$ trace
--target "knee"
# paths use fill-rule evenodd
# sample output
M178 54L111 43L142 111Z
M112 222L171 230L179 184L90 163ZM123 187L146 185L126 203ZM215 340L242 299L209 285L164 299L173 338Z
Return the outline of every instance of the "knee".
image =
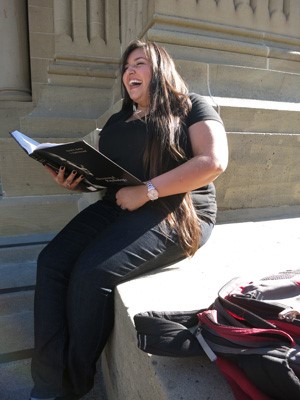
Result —
M50 242L39 254L37 260L37 276L48 275L55 276L58 274L64 277L67 271L66 262L53 245L52 247Z
M42 269L50 264L50 260L52 259L53 261L53 258L49 251L49 245L47 245L39 254L37 260L37 266L38 270Z

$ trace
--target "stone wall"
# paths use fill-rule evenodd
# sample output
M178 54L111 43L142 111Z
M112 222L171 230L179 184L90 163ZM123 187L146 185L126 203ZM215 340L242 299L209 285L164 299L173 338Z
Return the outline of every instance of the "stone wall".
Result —
M293 210L298 213L300 193L299 143L300 79L300 2L295 0L101 0L21 0L14 2L0 0L3 12L0 21L1 33L9 34L10 41L5 43L15 56L1 58L2 71L0 79L0 162L2 199L0 203L0 214L7 222L6 235L42 232L47 225L49 231L55 231L77 212L79 206L94 201L94 197L82 196L78 205L78 196L70 195L55 185L39 165L20 151L8 136L8 130L19 129L42 141L65 141L84 136L96 128L102 126L107 116L120 105L120 78L118 74L118 64L121 53L132 38L144 37L162 44L168 49L191 90L203 94L221 114L228 132L230 151L230 163L226 172L217 181L219 207L226 219L226 212L234 211L235 219L244 218L246 209L249 218L255 218L257 209L260 215L269 215L270 209L282 212ZM61 215L57 208L67 199L66 213L58 220L53 215ZM47 209L43 223L35 215L38 203L41 215ZM16 209L23 210L20 217L16 218ZM16 24L8 22L17 22L22 29L16 31ZM19 45L24 38L29 38L25 44ZM7 93L15 95L8 100Z

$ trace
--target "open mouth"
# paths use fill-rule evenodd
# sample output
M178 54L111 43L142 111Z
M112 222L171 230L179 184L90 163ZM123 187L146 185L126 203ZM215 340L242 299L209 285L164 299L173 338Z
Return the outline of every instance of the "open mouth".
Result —
M130 80L129 83L129 87L132 88L139 87L142 83L142 81L136 80Z

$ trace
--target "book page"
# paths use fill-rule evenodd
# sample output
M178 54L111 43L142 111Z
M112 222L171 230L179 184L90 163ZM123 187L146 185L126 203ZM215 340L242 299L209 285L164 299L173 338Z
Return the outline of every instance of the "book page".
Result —
M38 142L28 137L20 132L16 130L16 131L11 132L11 134L13 137L24 150L29 154L31 154L39 144Z
M19 144L28 154L32 154L36 149L41 149L59 145L62 143L40 143L31 138L16 130L10 133Z

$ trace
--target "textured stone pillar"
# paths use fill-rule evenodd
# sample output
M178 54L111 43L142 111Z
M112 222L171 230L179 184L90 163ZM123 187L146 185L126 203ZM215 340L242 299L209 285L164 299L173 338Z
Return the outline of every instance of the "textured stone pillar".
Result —
M96 120L101 115L120 98L120 86L116 82L120 56L120 41L119 0L53 0L53 43L53 59L48 63L46 73L47 81L42 85L36 108L27 118L22 120L22 127L24 131L29 131L47 136L56 135L63 137L84 136L96 128ZM30 36L34 45L38 44L41 49L46 44L45 37L49 34L37 38L36 32ZM34 7L29 7L29 20L35 20Z
M29 101L31 100L29 59L28 44L27 13L27 2L23 0L0 0L0 72L0 100Z

